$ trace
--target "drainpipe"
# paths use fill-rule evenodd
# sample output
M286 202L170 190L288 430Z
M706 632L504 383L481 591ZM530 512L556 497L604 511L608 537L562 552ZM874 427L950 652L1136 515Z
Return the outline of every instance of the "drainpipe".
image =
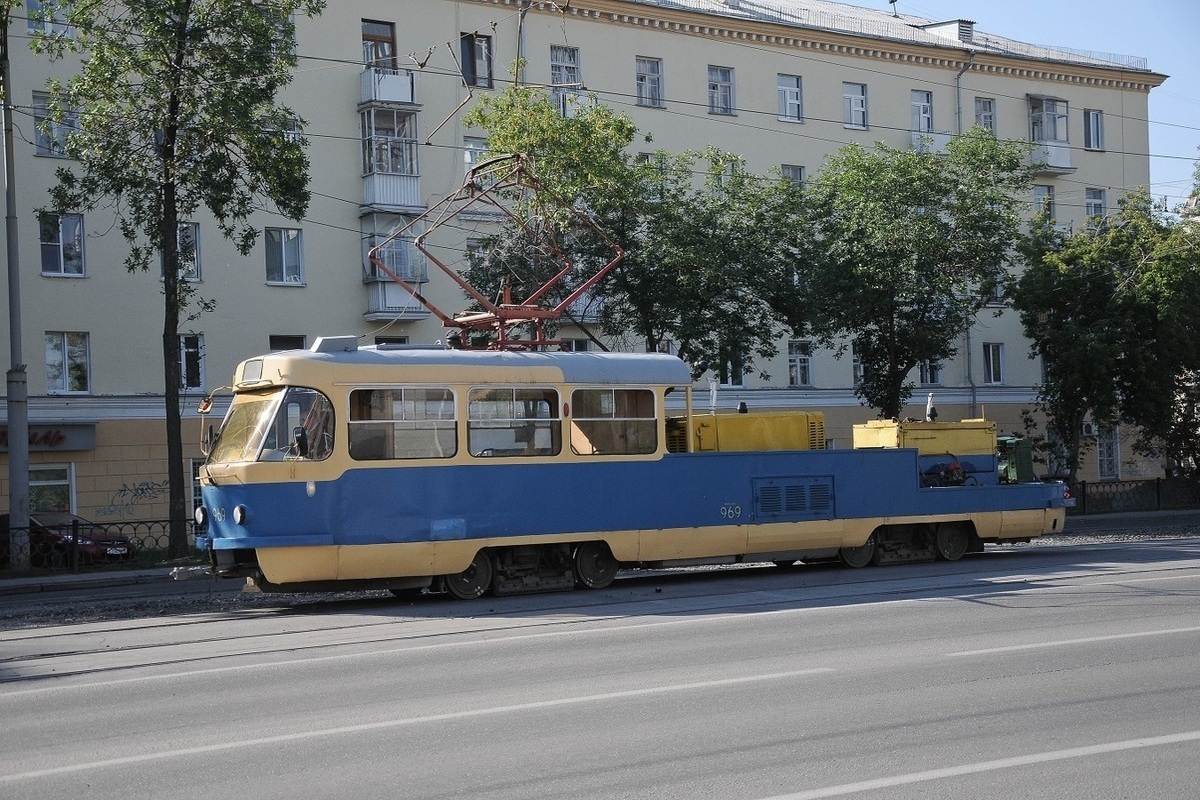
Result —
M955 80L956 108L956 133L959 134L963 133L963 114L961 92L961 79L965 72L970 69L974 62L976 54L972 51L966 51L967 55L967 61L956 75Z
M978 403L977 388L973 376L973 362L971 329L974 323L970 322L964 334L966 358L966 378L969 390L970 406L970 418L978 417ZM955 77L956 111L956 134L963 134L963 117L961 79L964 74L973 65L975 58L975 52L967 50L967 62L958 72Z

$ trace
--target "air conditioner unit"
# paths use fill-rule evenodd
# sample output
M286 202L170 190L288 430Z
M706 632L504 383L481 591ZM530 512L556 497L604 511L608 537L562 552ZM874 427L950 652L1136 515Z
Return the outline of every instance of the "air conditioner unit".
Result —
M1081 435L1087 437L1092 437L1097 435L1097 431L1095 423L1091 422L1083 422L1081 426Z

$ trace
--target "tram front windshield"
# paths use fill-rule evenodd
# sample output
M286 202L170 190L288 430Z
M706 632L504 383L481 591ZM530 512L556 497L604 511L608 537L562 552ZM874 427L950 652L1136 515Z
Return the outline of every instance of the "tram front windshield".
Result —
M279 387L270 390L236 394L208 459L210 463L222 463L256 461L320 460L329 457L333 444L333 406L324 395L314 390L298 387Z

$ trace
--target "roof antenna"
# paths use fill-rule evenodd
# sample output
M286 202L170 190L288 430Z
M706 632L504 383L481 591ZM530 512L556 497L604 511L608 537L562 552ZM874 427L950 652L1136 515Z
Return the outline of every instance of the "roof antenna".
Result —
M898 18L898 14L896 8L897 0L889 0L890 5L891 3L893 13L892 16Z

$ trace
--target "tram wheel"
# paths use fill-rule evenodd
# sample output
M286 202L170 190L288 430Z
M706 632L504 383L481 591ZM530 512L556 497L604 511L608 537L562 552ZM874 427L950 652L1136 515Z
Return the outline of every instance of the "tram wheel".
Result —
M586 588L601 589L610 585L615 579L619 565L605 542L583 542L574 552L573 565L577 584Z
M483 595L491 585L495 571L491 556L485 551L480 550L477 554L469 567L461 573L443 576L446 590L450 595L458 599L474 599Z
M949 561L955 561L965 556L970 544L970 533L966 526L961 524L942 524L937 527L935 542L936 553L939 559Z
M852 568L861 568L876 563L877 555L877 545L874 532L863 545L856 547L843 547L839 549L837 555L838 559L844 566Z

